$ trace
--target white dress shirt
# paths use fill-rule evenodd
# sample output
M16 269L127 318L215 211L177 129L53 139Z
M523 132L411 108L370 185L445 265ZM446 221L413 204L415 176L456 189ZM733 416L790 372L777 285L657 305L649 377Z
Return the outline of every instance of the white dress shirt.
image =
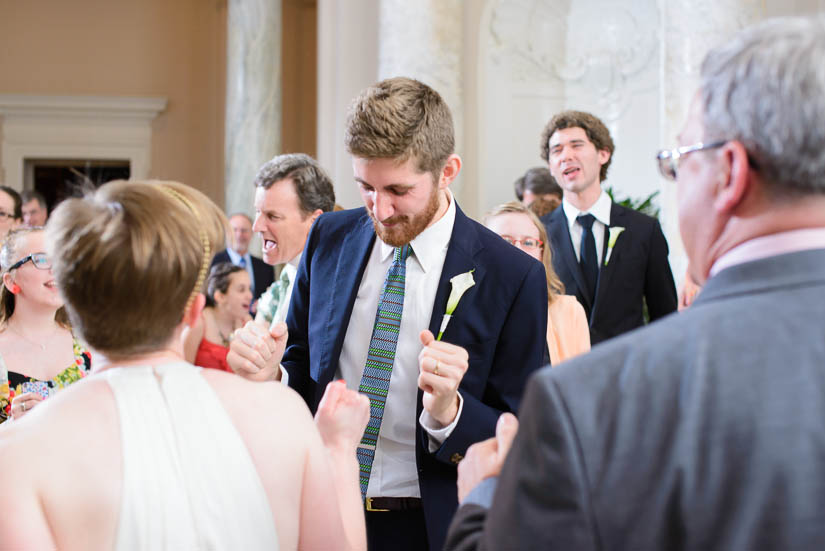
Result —
M415 453L416 429L415 414L417 402L418 355L422 348L419 337L420 331L429 327L435 297L454 224L456 211L454 201L448 190L449 208L442 218L425 230L411 242L413 251L407 261L404 303L394 364L367 493L368 497L420 497ZM339 359L339 367L335 378L343 378L350 389L358 389L362 377L381 291L392 259L394 248L376 239L358 290ZM451 425L443 427L424 410L418 420L430 435L430 450L436 449L449 435L457 423L464 400L460 398L459 413Z
M602 265L602 258L605 234L605 227L610 227L610 215L612 203L609 195L602 190L600 195L596 202L587 211L580 211L565 199L562 202L562 207L567 220L572 243L576 257L580 262L580 256L581 238L583 233L583 229L576 219L580 214L592 214L595 219L592 229L595 240L597 258L599 267Z
M226 250L233 265L240 266L241 257L245 260L245 264L244 268L249 275L251 283L250 287L254 297L255 295L255 281L252 264L251 254L247 251L245 255L241 256L234 250L230 246Z

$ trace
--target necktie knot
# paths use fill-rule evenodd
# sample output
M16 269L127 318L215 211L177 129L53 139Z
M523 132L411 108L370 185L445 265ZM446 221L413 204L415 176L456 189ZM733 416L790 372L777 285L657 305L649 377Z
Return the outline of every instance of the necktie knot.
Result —
M403 245L394 249L394 262L399 263L404 263L411 253L412 252L412 248L410 244Z
M238 264L241 268L245 268L246 266L246 261L245 257L241 257Z
M592 226L595 221L595 217L591 214L578 215L576 221L586 230L591 230Z

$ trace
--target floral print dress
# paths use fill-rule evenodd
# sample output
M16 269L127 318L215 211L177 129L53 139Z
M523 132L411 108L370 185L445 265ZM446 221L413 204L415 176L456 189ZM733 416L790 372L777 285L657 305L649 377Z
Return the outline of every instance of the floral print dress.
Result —
M15 372L9 372L1 355L0 358L0 424L10 418L11 402L14 397L23 393L23 384L28 382L43 383L46 391L50 395L64 388L86 376L91 366L91 355L75 337L73 344L74 362L53 378L47 381L40 381Z

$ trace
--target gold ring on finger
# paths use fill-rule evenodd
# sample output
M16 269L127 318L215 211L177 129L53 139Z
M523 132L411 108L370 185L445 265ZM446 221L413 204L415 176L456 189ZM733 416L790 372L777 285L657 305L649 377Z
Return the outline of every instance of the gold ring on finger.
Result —
M438 376L439 374L439 366L440 362L437 358L436 361L435 367L433 373Z

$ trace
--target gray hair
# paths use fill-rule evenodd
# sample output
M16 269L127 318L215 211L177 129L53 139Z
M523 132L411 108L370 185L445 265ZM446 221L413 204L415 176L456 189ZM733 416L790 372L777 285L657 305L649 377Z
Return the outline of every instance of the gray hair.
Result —
M32 201L32 200L36 200L41 208L47 208L47 203L44 197L40 192L33 190L26 190L21 193L21 199L23 205Z
M701 67L701 92L704 110L705 142L723 139L740 141L747 150L752 163L764 180L767 189L775 197L786 197L825 192L825 61L825 17L811 18L782 18L767 21L739 32L732 40L708 53Z
M311 214L319 208L322 212L329 212L333 210L335 203L334 189L331 180L315 159L303 153L278 155L266 163L259 169L254 182L254 186L268 189L279 181L286 179L291 180L299 200L299 206L305 217Z

